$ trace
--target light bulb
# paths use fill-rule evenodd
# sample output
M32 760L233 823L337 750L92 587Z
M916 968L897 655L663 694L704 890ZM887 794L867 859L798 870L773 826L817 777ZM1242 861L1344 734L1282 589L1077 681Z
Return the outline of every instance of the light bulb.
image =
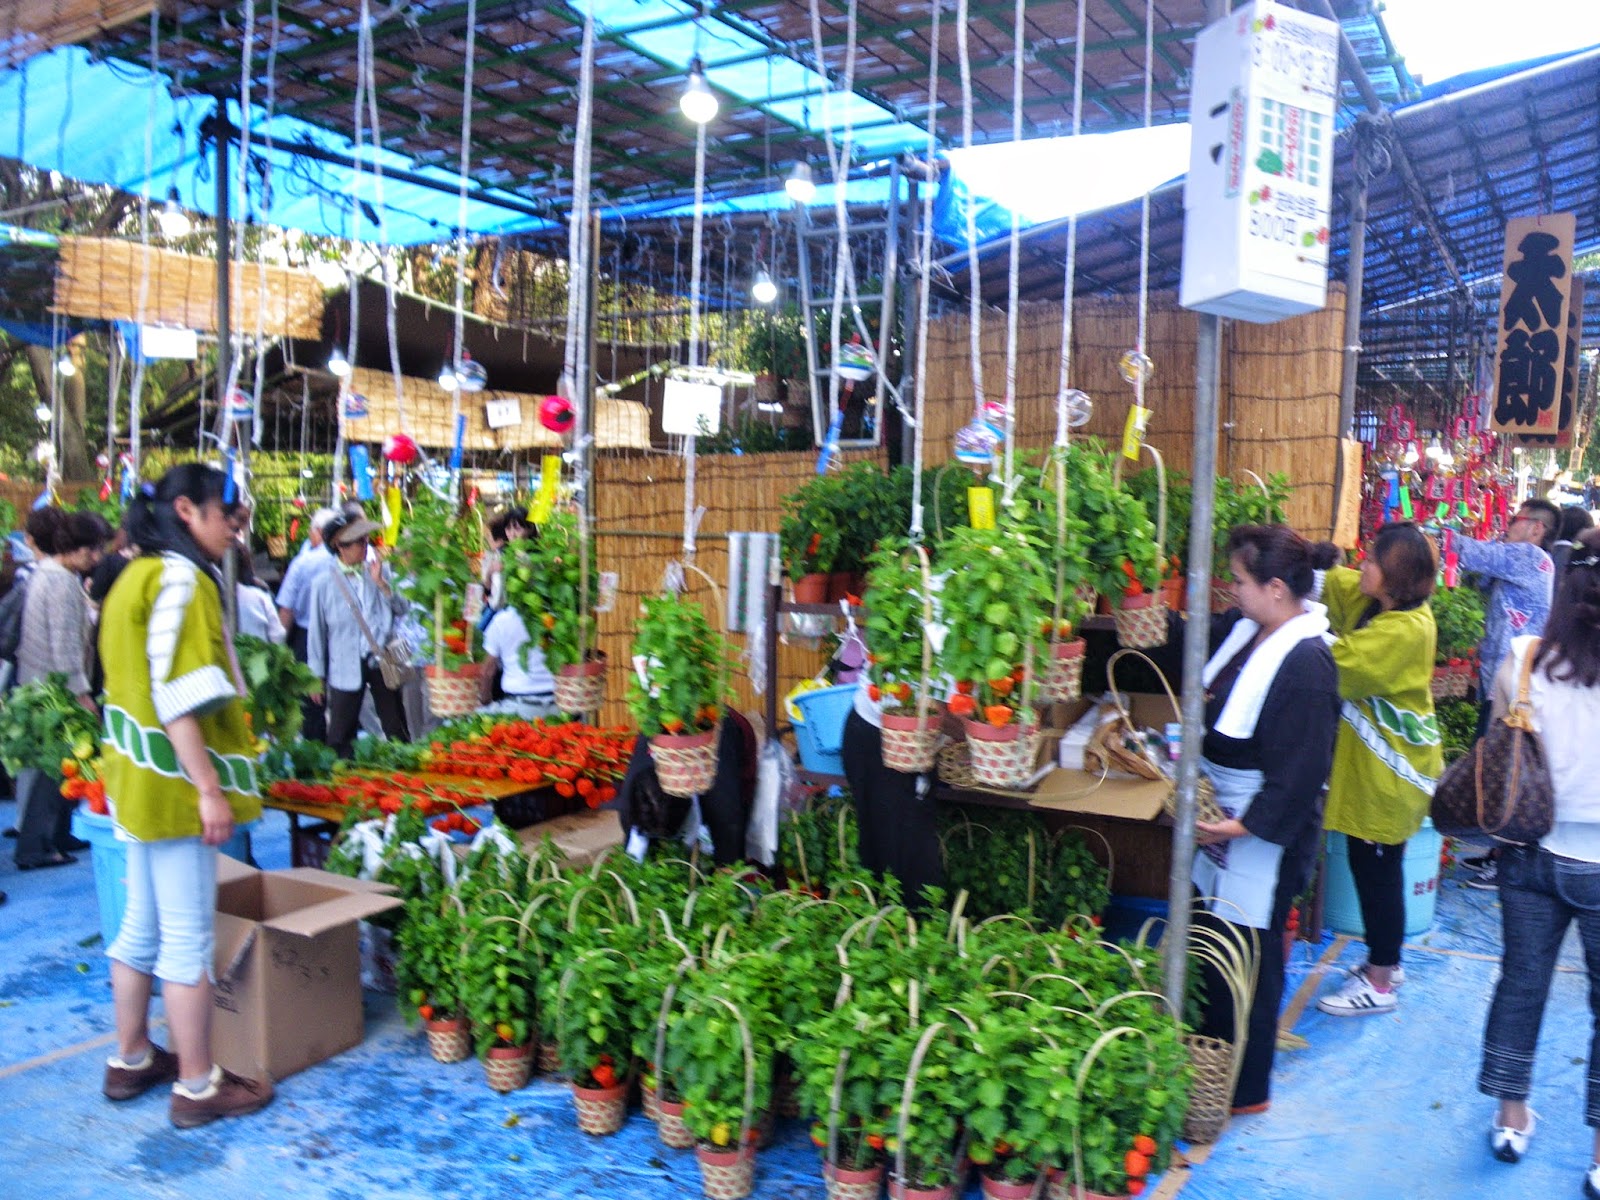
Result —
M808 204L815 198L817 190L812 170L808 163L801 161L796 163L785 181L785 191L791 200L800 204Z
M49 405L41 403L34 409L35 413L36 419L42 423L51 420L52 412Z
M1403 458L1403 465L1408 466L1412 466L1418 461L1419 455L1415 446L1411 446L1406 449Z
M69 353L63 351L56 363L57 370L64 377L73 377L77 372L77 368Z
M716 117L719 107L718 99L707 85L701 60L696 57L691 60L688 81L679 101L683 114L694 123L704 125Z
M352 368L350 363L342 350L336 347L330 354L327 363L327 371L336 378L344 379L351 374Z
M1434 438L1426 448L1426 455L1431 459L1437 460L1444 454L1444 450L1437 438Z
M163 236L170 238L181 238L192 232L192 221L180 206L176 188L169 189L169 195L164 205L157 215L157 222Z
M777 299L778 289L767 270L763 267L757 271L751 292L752 297L757 303L765 305L773 303Z
M441 370L437 378L437 383L440 388L446 391L455 391L459 385L452 366L447 363Z

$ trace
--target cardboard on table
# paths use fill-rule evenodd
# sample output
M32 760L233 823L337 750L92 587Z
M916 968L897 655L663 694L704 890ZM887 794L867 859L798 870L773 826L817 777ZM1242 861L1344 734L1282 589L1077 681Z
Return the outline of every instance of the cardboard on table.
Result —
M218 861L213 1032L213 1054L219 1064L245 1077L278 1080L361 1043L364 1032L357 921L401 906L390 885L352 879L309 868L264 872L222 855Z
M570 864L577 866L589 866L610 849L623 843L623 834L618 813L612 808L580 811L533 824L519 831L517 836L527 850L531 850L540 845L548 835Z

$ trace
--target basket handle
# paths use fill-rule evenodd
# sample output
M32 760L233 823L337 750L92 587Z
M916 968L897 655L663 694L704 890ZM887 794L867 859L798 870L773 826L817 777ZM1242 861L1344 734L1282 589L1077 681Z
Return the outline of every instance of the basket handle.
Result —
M1141 659L1154 671L1168 698L1176 719L1182 721L1181 708L1169 681L1158 665L1147 655L1137 649L1121 648L1112 655L1107 664L1107 677L1108 687L1114 703L1123 717L1131 722L1131 715L1122 703L1120 693L1115 683L1114 669L1117 662L1127 656L1132 656Z

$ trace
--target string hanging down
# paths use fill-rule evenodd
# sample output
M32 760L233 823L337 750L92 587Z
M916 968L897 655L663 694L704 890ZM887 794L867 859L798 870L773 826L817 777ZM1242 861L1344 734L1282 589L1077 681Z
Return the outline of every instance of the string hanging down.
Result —
M471 141L477 0L467 0L462 104L462 121L458 157L458 193L456 243L456 274L454 294L454 327L452 373L456 386L451 389L451 438L459 438L463 373L465 280L467 253L468 175L471 158ZM457 475L453 473L451 483L452 500L456 498ZM458 460L453 452L451 461L453 468Z
M913 438L913 494L909 534L912 540L920 543L924 534L922 492L922 479L925 450L924 422L928 350L926 334L930 309L933 223L933 202L936 191L934 173L937 160L937 104L938 100L942 3L933 3L930 32L926 157L930 177L922 186L921 239L919 260L920 284L918 301L917 358L915 381L915 418Z

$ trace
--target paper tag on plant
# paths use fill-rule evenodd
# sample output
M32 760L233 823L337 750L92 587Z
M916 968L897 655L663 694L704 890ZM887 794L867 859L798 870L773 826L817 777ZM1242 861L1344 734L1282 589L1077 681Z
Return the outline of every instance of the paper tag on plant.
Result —
M942 654L942 650L948 631L948 627L945 623L936 622L926 626L926 635L935 657Z
M632 664L642 687L648 688L650 686L648 672L648 661L644 655L633 655Z

